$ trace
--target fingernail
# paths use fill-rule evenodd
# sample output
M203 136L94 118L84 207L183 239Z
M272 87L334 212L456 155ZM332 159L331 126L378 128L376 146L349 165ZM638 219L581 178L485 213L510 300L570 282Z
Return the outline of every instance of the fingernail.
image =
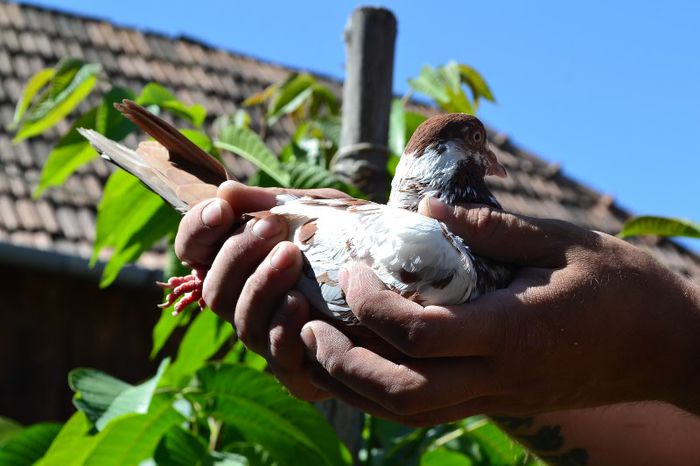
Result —
M419 205L419 212L427 215L435 219L440 220L446 219L450 214L450 207L437 198L433 197L424 197L421 201Z
M301 329L300 336L307 350L307 353L310 358L315 360L316 356L317 344L314 332L309 324L307 324Z
M278 244L273 250L271 254L269 259L271 267L277 270L282 270L287 268L292 264L291 256L283 244Z
M222 223L222 209L219 200L214 200L207 205L202 211L201 215L201 219L204 224L209 227L216 227Z
M299 308L299 303L297 298L291 294L287 294L286 297L286 309L289 311L295 311Z
M270 239L274 237L281 232L281 225L279 219L275 216L269 216L255 222L252 227L253 233L261 239L266 240Z

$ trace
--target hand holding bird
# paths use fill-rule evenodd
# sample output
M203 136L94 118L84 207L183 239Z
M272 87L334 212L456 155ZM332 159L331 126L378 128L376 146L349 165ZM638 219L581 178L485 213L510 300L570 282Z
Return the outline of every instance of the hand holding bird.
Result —
M507 267L473 255L461 239L455 236L441 223L417 213L418 202L425 196L434 196L448 203L477 202L500 207L484 182L486 175L505 176L505 171L487 145L485 128L477 118L464 114L437 115L424 122L414 133L397 167L388 206L351 198L324 198L316 196L278 195L274 206L267 210L247 213L247 217L260 221L272 215L282 216L289 225L288 238L304 252L304 274L296 286L310 301L315 310L348 324L356 324L357 320L348 306L339 283L339 271L350 261L361 262L372 268L390 290L421 304L459 304L506 285L510 274ZM134 151L106 138L93 130L80 129L81 133L109 160L133 174L183 214L193 205L213 196L218 185L229 178L224 167L184 137L168 123L129 100L115 106L125 116L157 140L144 142ZM176 313L192 302L206 303L202 296L203 280L206 270L196 269L191 276L173 278L160 285L173 290L164 306L169 306L181 298L175 307Z

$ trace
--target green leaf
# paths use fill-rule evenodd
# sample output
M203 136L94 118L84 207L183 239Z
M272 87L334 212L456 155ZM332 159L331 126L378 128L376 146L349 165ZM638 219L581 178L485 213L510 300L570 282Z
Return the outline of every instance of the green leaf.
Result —
M100 104L97 108L94 129L113 140L120 141L137 128L129 119L128 121L114 106L115 103L123 101L125 99L134 99L134 94L131 90L120 87L113 87L103 98Z
M84 462L85 466L128 466L137 465L145 459L151 457L163 435L175 425L183 422L184 418L173 409L169 403L163 403L146 414L137 414L127 415L113 421L98 435L94 448Z
M92 427L90 422L82 411L78 411L65 423L44 456L35 466L66 466L81 465L94 447L98 437L88 435Z
M490 464L499 465L506 465L515 464L524 457L527 453L525 449L511 439L493 423L479 417L473 417L463 421L468 430L468 435L471 439L476 441L485 455L489 458Z
M437 69L427 65L422 69L420 74L417 78L409 80L409 83L414 90L430 97L446 112L474 113L474 106L469 100L462 86L462 81L459 67L454 62Z
M114 420L96 435L90 435L90 424L84 413L79 412L72 416L55 439L45 456L37 465L41 466L81 466L85 465L104 466L125 466L137 465L143 460L151 456L163 435L175 425L184 421L183 417L172 408L169 402L161 401L153 405L147 414L130 414Z
M197 127L201 126L205 120L207 115L206 109L201 104L195 104L188 106L176 98L171 92L161 85L154 83L148 83L141 92L136 101L143 106L155 105L187 120Z
M213 451L205 461L205 464L213 466L249 466L251 465L247 458L241 455L235 453L229 452L221 452Z
M324 418L310 405L295 399L288 395L271 376L242 366L234 365L211 365L203 368L197 374L202 393L196 395L207 411L227 425L237 429L247 441L261 445L274 459L280 466L305 464L314 465L345 465L351 462L349 454Z
M476 101L481 97L482 97L491 102L495 102L495 99L490 88L481 74L473 68L464 64L456 64L459 70L462 82L466 83L471 89Z
M147 413L156 388L164 372L169 364L169 359L166 358L161 362L155 375L146 381L136 386L131 386L117 395L96 423L97 430L102 430L109 421L125 414L136 413Z
M249 466L278 466L278 464L261 445L249 442L235 442L225 446L223 450L229 452L235 453L247 459Z
M340 110L340 106L334 93L325 86L317 82L313 87L313 92L309 112L309 117L316 117L320 113L320 109L324 106L328 108L330 116L337 116Z
M258 371L264 371L267 366L267 362L264 357L247 349L239 339L222 360L222 362L227 363L240 364Z
M25 87L21 99L18 101L13 119L8 129L15 131L31 102L41 88L45 86L54 76L55 72L54 68L47 68L41 70L32 76Z
M49 154L47 161L43 166L39 183L33 195L35 198L40 196L46 189L63 184L76 169L98 157L98 154L84 137L77 132L77 128L82 127L93 128L97 109L92 109L82 116L73 124L68 132L58 142Z
M32 465L44 455L54 439L61 429L61 425L57 423L40 423L28 427L10 438L0 449L0 465L5 466L27 466Z
M389 148L392 154L401 156L407 143L406 134L406 126L404 104L398 99L394 99L391 106L389 132Z
M185 466L202 465L205 459L208 455L208 448L203 440L178 426L175 426L169 430L161 440L155 452L154 458L157 464L172 466Z
M158 240L176 231L180 216L158 196L151 192L134 177L119 169L109 177L99 204L95 239L92 262L94 264L101 250L106 247L113 247L113 253L104 270L100 285L102 287L108 286L117 276L122 267L127 263L134 261L145 251L151 248Z
M24 428L22 425L8 418L0 416L0 449L4 443L13 436L22 431Z
M471 459L461 453L449 450L446 448L442 447L426 452L421 458L420 466L471 466L473 463Z
M171 308L162 309L161 315L152 332L152 339L153 345L149 358L153 360L166 343L176 328L186 325L190 322L191 312L182 312L176 316L173 316Z
M630 219L626 222L618 236L624 238L635 236L648 235L652 235L666 237L680 236L694 238L700 238L700 225L689 220L654 216L641 216Z
M230 151L244 158L252 163L265 172L283 187L289 187L289 174L284 170L276 156L265 144L256 133L248 128L229 126L222 130L219 140L214 143L216 147Z
M134 125L126 119L113 107L114 103L134 96L131 92L125 89L115 87L106 94L98 107L92 109L83 115L73 124L68 132L59 140L50 153L47 160L42 169L40 181L33 195L38 198L47 188L63 184L70 175L79 167L98 157L97 153L85 138L78 133L77 128L83 127L96 129L111 139L119 141L135 129Z
M233 326L210 311L202 311L197 315L185 334L178 350L177 358L166 374L167 384L182 385L192 375L212 356L217 353L222 346L230 340L233 334Z
M330 171L322 167L303 162L289 163L282 165L289 175L289 187L301 189L308 189L331 188L340 190L354 197L363 198L363 193L356 188L345 183Z
M189 129L181 129L180 132L192 142L200 148L206 152L213 155L220 160L220 158L211 138L208 135L201 131Z
M275 94L279 88L281 84L279 83L273 83L264 89L250 96L243 101L243 106L247 107L261 104L271 99Z
M98 430L102 430L108 422L115 418L128 413L146 413L148 409L156 387L169 362L166 358L160 365L155 376L140 385L134 386L113 377L98 370L81 368L72 370L69 374L69 386L75 391L74 404L85 413Z
M298 109L304 102L310 98L313 92L313 87L316 82L315 78L306 73L302 73L293 75L284 82L277 91L273 101L267 113L268 123L273 124L281 117Z
M416 91L424 94L432 98L438 103L447 102L449 99L449 94L445 86L443 79L438 71L429 65L425 65L422 69L418 77L413 79L409 79L410 86Z
M157 464L172 466L191 466L195 465L208 466L249 466L249 462L246 457L236 453L215 451L209 452L208 447L202 439L179 427L173 427L161 440L155 452L154 459Z
M27 109L25 113L13 142L16 143L27 138L41 133L54 125L72 111L92 90L96 82L98 73L102 70L99 64L87 64L77 59L68 58L61 60L55 69L55 73L42 93L37 102L33 102Z
M182 312L175 316L172 313L172 306L161 311L160 317L153 329L153 347L151 350L150 358L154 360L156 356L165 345L176 328L183 327L188 324L192 318L192 313L189 307Z
M68 382L70 387L76 394L73 401L75 406L82 411L83 411L93 424L97 422L113 401L118 395L130 387L131 385L109 375L97 370L88 368L76 368L69 372L68 377Z
M328 116L325 116L315 119L309 121L309 125L320 130L324 137L332 142L334 146L338 147L340 143L341 124L341 120L339 116L332 115Z

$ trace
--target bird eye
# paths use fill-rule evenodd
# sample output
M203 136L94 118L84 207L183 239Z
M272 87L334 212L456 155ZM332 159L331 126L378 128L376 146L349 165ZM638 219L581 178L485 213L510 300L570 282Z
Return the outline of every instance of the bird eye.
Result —
M479 129L475 129L471 131L469 137L470 135L471 142L476 143L474 144L479 144L484 140L484 136L483 132Z

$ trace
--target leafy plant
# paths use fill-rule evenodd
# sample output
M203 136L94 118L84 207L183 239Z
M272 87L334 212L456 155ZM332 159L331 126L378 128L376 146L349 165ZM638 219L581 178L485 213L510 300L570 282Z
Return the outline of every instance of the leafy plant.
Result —
M165 309L153 332L152 358L156 358L177 327L187 327L174 360L163 359L155 376L135 386L93 369L75 369L68 375L77 411L63 426L50 423L24 427L0 417L0 465L126 465L149 464L176 465L349 465L353 459L322 416L312 406L289 396L274 378L263 372L267 364L262 357L248 352L237 339L231 326L211 312L196 313L191 307L175 318ZM251 119L245 110L217 120L219 138L214 141L198 130L182 129L183 134L217 159L221 149L233 152L258 166L258 172L249 182L264 186L307 188L334 187L359 198L363 194L331 173L331 159L338 149L340 129L339 106L336 96L313 76L301 72L246 99L245 106L265 106L265 123L258 133L250 129ZM414 429L368 416L361 455L365 465L477 465L536 464L535 460L483 416L427 429ZM123 267L164 238L171 246L179 219L174 211L125 172L117 170L109 177L99 204L92 265L111 251L99 286L109 286ZM156 112L167 112L197 129L207 120L206 110L200 105L185 105L159 84L149 83L139 93L113 85L94 107L78 117L51 152L43 170L35 195L62 184L75 170L98 155L76 131L78 127L93 128L114 140L122 140L136 129L113 108L113 103L128 97ZM43 70L30 79L15 112L16 141L40 134L73 110L91 92L101 68L75 59L63 59L55 68ZM444 110L473 112L481 99L494 100L483 78L473 68L452 62L440 68L427 67L410 83L414 90L428 95ZM389 147L392 153L388 168L391 173L409 137L426 116L406 109L407 97L392 103ZM288 117L297 127L278 155L265 144L267 128ZM169 248L167 273L177 273L181 266Z
M681 237L700 238L700 225L689 220L669 218L656 216L639 216L626 221L621 232L617 235L623 238L646 235L652 235L664 237Z

